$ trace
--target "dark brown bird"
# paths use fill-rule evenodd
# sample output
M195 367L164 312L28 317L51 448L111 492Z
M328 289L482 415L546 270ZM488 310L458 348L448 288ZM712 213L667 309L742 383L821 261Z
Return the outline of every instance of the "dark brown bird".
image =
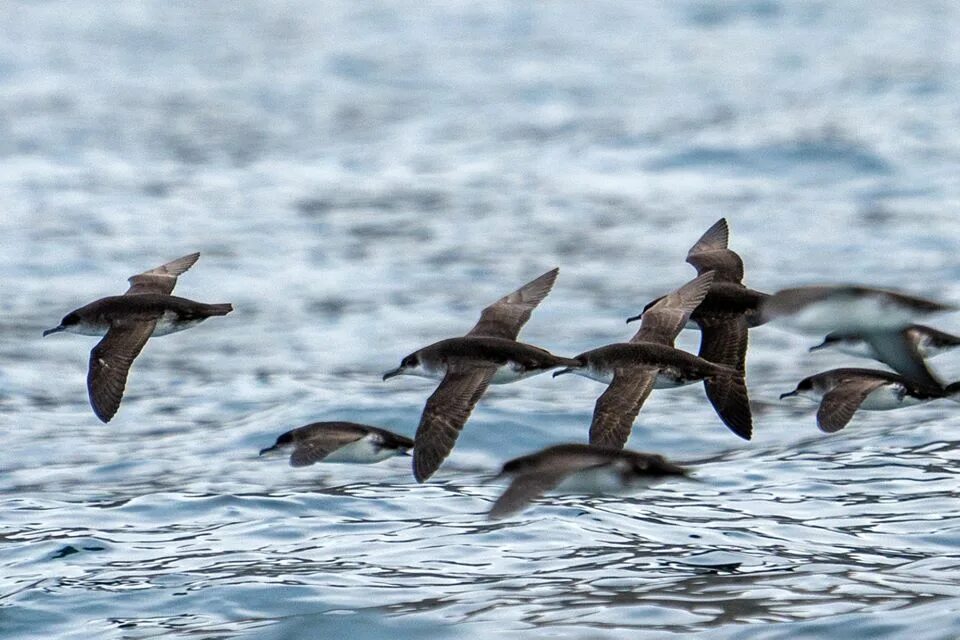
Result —
M628 343L611 344L576 356L578 364L555 372L554 376L573 373L609 384L608 388L597 400L590 429L590 444L618 449L624 446L629 437L633 423L652 389L681 386L700 381L712 383L726 392L707 396L721 419L736 435L749 440L752 433L752 421L747 392L742 371L715 363L673 347L675 338L706 295L713 281L713 272L707 271L672 293L661 298L644 313L640 329Z
M887 371L858 368L839 368L812 375L800 381L795 390L781 395L781 399L795 396L804 397L819 403L817 418L818 427L824 432L831 433L843 429L850 421L857 410L889 410L916 405L940 398L948 398L956 401L960 392L960 381L938 390L918 385L901 375Z
M918 345L904 330L909 328L918 317L955 310L955 307L924 298L895 291L855 285L814 285L781 290L763 302L762 318L772 324L801 333L820 335L836 332L847 337L856 337L868 344L877 358L914 383L932 392L943 388L942 382L931 373L918 350Z
M296 467L311 465L317 462L368 463L376 463L391 457L407 454L414 444L412 440L406 437L378 427L350 422L330 421L313 423L287 431L279 436L273 446L261 450L260 455L291 448L290 465Z
M560 367L575 364L574 360L556 356L540 348L519 342L515 340L534 308L549 294L559 270L553 269L500 299L484 309L478 322L464 337L446 339L423 348L403 358L399 367L383 374L383 380L400 375L410 375L440 379L440 384L427 401L414 439L413 468L416 481L423 482L437 470L452 449L469 415L489 384L506 384Z
M488 513L489 519L500 519L521 510L548 491L555 490L568 493L591 494L618 493L637 489L672 476L684 476L686 469L670 462L660 455L581 444L561 444L506 462L498 477L511 477L511 484L496 501Z
M170 295L176 285L177 277L189 269L199 258L199 253L193 253L129 278L130 288L121 296L113 296L100 299L66 314L58 326L43 332L43 336L63 331L86 335L105 336L91 351L87 383L90 402L96 416L104 422L109 422L118 409L123 395L130 366L149 338L165 335L186 329L212 316L222 316L233 310L230 304L206 304Z
M744 269L741 257L728 248L729 228L725 218L721 218L704 233L688 252L686 260L700 275L712 270L715 275L713 282L703 301L690 316L691 323L701 331L701 341L698 355L706 360L732 368L744 373L749 329L763 324L759 309L769 295L743 286ZM725 388L723 379L704 382L708 398L722 405L732 401L725 396L738 390ZM647 304L645 312L660 299ZM641 314L628 319L627 323L640 318Z
M907 342L913 345L921 358L926 359L938 356L960 346L960 336L956 336L925 325L912 324L902 331ZM856 334L846 334L836 331L826 335L824 341L818 345L811 347L809 351L831 350L859 357L881 360L881 356L872 345Z

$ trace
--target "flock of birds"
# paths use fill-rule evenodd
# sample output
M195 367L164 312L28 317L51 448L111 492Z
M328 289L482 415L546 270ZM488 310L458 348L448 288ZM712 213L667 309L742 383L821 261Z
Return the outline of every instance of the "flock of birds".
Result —
M589 444L561 444L504 463L500 476L512 479L507 489L493 504L488 517L499 519L518 511L550 490L581 493L620 492L687 471L655 454L623 450L636 418L651 390L704 382L706 395L721 421L738 436L749 441L754 431L744 371L749 329L768 323L827 338L810 350L833 349L882 361L894 371L860 368L833 369L802 379L794 390L781 396L806 396L818 401L817 424L825 433L843 429L858 409L888 410L942 398L960 399L960 381L945 386L927 367L925 359L960 345L960 338L916 323L917 318L955 308L904 293L853 285L802 286L767 295L744 286L741 256L728 248L728 224L721 218L692 247L685 258L697 271L697 277L652 302L628 322L640 320L639 330L626 342L610 344L567 358L517 340L520 330L552 288L559 269L549 271L486 307L475 326L463 336L441 340L407 355L383 380L404 374L441 380L426 402L413 440L382 428L349 422L317 422L285 432L260 454L291 449L290 465L303 466L319 462L373 463L412 451L413 475L421 483L433 475L449 455L472 410L490 384L507 384L545 372L581 375L608 385L597 399L589 431ZM87 382L90 403L97 418L107 423L119 408L131 364L151 337L170 334L233 310L231 304L206 304L171 295L178 278L198 260L197 252L131 277L124 295L102 298L71 312L44 335L61 331L104 336L91 352ZM701 330L701 344L697 355L674 348L675 337L687 326Z

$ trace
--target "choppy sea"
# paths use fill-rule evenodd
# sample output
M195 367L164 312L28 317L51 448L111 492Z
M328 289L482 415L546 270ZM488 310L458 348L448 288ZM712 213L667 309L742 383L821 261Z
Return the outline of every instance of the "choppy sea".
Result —
M284 430L321 419L367 422L412 435L433 382L416 378L379 379L409 351L470 329L484 305L557 265L558 282L520 337L566 356L630 336L623 319L694 275L685 251L710 224L725 215L752 288L765 291L814 282L863 282L960 303L960 8L947 0L901 2L756 0L651 2L354 2L350 0L204 3L10 0L0 10L0 638L482 638L500 636L575 638L955 638L960 636L960 407L945 400L894 412L860 412L844 431L827 437L816 429L813 405L778 401L805 374L864 361L806 351L816 340L764 327L752 331L747 371L756 422L753 442L739 441L720 424L698 386L654 392L641 413L628 446L694 465L694 475L626 497L550 496L515 518L490 524L483 516L501 487L486 482L504 460L562 441L583 441L600 385L587 379L543 376L490 390L480 402L446 465L424 486L413 482L408 460L299 468L256 455ZM206 302L233 302L235 313L149 343L134 365L123 405L109 426L93 417L84 388L91 337L40 334L74 307L124 290L126 277L192 251L203 257L178 283L177 294ZM960 354L931 361L945 380L960 378ZM938 328L960 333L959 313L936 318ZM698 335L686 331L678 344L696 351Z

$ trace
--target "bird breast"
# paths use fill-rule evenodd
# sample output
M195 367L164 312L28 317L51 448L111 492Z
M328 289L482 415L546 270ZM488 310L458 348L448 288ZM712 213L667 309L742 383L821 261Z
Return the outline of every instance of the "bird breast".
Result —
M324 462L356 463L362 464L378 462L397 455L397 450L383 447L381 437L375 434L369 434L334 451L324 458Z
M849 333L896 330L908 325L912 320L912 314L907 310L884 298L876 296L836 296L810 303L794 314L775 319L778 323L798 331L808 333L828 333L834 331Z
M902 407L917 405L925 401L905 393L906 389L900 384L895 383L884 385L870 393L861 405L861 409L879 411L896 409Z

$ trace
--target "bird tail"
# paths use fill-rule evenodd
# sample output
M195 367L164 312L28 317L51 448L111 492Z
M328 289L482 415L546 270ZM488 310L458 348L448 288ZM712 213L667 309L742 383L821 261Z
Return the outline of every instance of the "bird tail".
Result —
M233 310L232 304L228 303L221 303L219 304L210 304L206 305L206 309L210 315L215 316L221 316L226 315Z

